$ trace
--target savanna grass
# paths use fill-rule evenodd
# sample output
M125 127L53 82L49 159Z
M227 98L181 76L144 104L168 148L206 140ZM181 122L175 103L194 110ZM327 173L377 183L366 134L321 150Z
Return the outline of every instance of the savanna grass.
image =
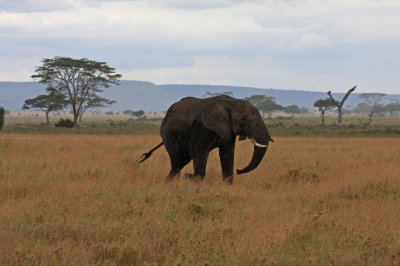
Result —
M276 137L261 165L251 173L235 177L233 185L227 185L222 181L217 152L213 151L209 159L207 177L201 182L190 182L183 178L184 173L193 171L191 164L184 169L182 177L165 184L164 179L169 169L169 157L162 148L143 164L136 164L136 158L160 141L160 136L16 134L0 134L0 265L46 264L57 265L85 264L124 265L160 264L165 265L268 265L272 264L293 265L396 265L400 262L400 140L395 138L320 138ZM237 144L235 165L239 168L247 164L252 152L251 143L244 141Z

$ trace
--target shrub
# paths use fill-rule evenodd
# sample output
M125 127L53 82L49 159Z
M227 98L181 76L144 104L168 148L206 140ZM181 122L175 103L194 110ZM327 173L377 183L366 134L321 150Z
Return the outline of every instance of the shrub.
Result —
M62 117L56 124L55 122L55 127L59 127L72 128L74 127L74 125L73 121L67 118L68 119L63 119Z
M0 131L3 127L4 123L5 109L2 107L0 107Z

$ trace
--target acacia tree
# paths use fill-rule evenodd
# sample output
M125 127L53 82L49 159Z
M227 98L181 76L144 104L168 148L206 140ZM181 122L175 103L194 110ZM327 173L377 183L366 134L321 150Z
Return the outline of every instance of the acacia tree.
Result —
M114 84L119 85L119 79L123 76L115 73L115 69L110 67L104 62L98 62L84 58L80 59L74 59L67 57L55 57L51 59L42 59L42 65L35 69L36 74L30 76L39 82L48 85L47 90L50 94L66 96L67 105L72 111L74 119L74 126L78 125L78 119L90 105L91 100L97 96L99 100L104 98L98 97L98 93L102 92L104 88L108 88ZM104 105L107 103L103 101Z
M299 114L300 112L300 108L296 105L292 105L284 107L284 112L292 115L293 118L295 114Z
M345 102L353 91L355 90L357 86L352 87L354 88L349 89L347 93L345 95L340 102L335 100L331 94L331 91L328 91L327 93L331 99L335 104L338 110L338 125L339 127L343 127L343 119L342 121L343 113L343 107Z
M385 110L390 113L390 116L394 116L396 112L399 112L400 110L400 104L397 100L397 102L393 102L386 105L385 106Z
M266 112L268 114L268 118L271 118L272 114L272 112L282 110L284 109L281 105L277 104L274 97L272 97L264 95L253 95L249 97L244 98L247 100L251 102L262 114L263 118L264 118Z
M324 99L320 99L315 102L314 103L314 107L317 107L321 114L321 123L323 127L325 124L325 112L330 109L334 108L338 104L337 102L335 103L331 98L328 98Z
M374 92L370 93L363 93L358 97L361 99L365 101L369 108L369 110L368 114L369 120L368 124L372 123L372 117L373 115L381 110L382 110L380 103L382 100L382 99L387 95L383 93Z
M351 110L352 113L361 114L365 114L369 112L370 110L370 108L368 104L363 102L359 103L358 103L356 107Z
M131 110L128 109L128 110L123 111L123 114L130 115L132 115L138 118L138 120L142 119L140 118L146 113L142 110L135 111Z
M64 95L58 95L51 94L47 95L40 95L34 98L26 99L22 108L23 109L36 109L45 112L46 120L47 124L49 124L49 113L55 111L62 110L66 105L67 104L66 99Z
M143 110L139 110L137 111L133 111L132 114L138 118L140 120L143 115L144 115L144 111Z
M310 110L309 109L305 107L301 107L300 110L300 114L305 115L306 115L310 113Z
M207 97L212 97L222 95L227 95L233 97L233 93L232 91L218 92L212 92L206 91L204 95L201 97L209 98Z

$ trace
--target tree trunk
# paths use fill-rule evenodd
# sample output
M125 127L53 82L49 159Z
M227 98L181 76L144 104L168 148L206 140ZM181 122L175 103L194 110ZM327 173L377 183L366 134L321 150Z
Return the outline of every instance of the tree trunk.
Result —
M343 116L342 113L342 107L340 107L342 106L338 107L338 125L339 127L343 127L342 116Z
M321 118L322 126L326 125L325 124L324 116L325 112L326 111L321 111Z
M355 89L358 86L355 86L349 90L339 104L333 97L332 98L331 91L328 91L327 93L334 103L335 102L337 103L335 104L338 110L338 125L339 127L343 127L342 116L342 109L344 105L345 102L350 95Z
M49 112L45 112L46 118L46 123L49 124L50 124L49 119Z
M73 119L74 117L73 123L74 123L73 127L77 127L78 126L78 122L79 114L75 108L73 111Z
M369 119L369 123L371 124L372 123L372 119L373 113L369 113L368 115Z

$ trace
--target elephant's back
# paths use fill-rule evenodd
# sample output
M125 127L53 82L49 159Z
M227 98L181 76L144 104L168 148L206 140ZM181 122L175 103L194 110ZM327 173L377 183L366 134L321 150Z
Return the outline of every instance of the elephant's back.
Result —
M201 99L193 97L187 97L171 105L167 112L164 120L166 120L172 123L171 119L177 122L185 124L189 124L191 125L200 109L203 104L203 99Z
M196 116L202 105L202 99L191 97L187 97L171 105L166 114L162 122L160 135L164 138L168 138L172 135L180 134L179 135L188 133Z

